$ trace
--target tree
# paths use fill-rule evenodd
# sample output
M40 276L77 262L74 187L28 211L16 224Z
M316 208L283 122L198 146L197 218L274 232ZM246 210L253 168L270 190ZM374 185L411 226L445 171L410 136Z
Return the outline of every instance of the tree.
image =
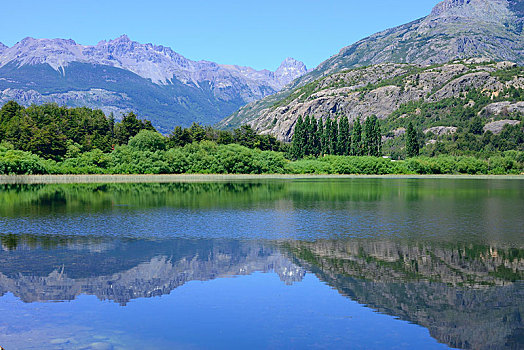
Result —
M473 134L479 135L483 134L483 125L484 127L482 120L478 115L471 120L469 128L469 132Z
M294 132L292 139L292 144L291 153L293 158L298 159L303 158L304 154L304 133L303 120L301 116L299 116L295 125Z
M380 127L378 119L374 114L366 119L365 124L365 131L363 139L364 150L364 154L369 156L373 156L377 157L381 155L381 136Z
M152 125L150 121L140 121L134 113L131 112L124 116L121 122L116 124L115 129L115 134L118 144L127 144L130 138L138 134L141 130L145 129L147 130L156 131Z
M324 124L321 120L320 124L322 125L321 130L322 130L321 141L321 154L324 155L329 154L329 139L330 127L329 118L327 118Z
M331 125L329 137L329 154L334 155L338 154L337 153L338 130L338 124L336 120L331 120L330 118L330 125Z
M354 156L361 156L363 155L362 142L362 126L361 126L359 118L357 118L353 124L353 128L351 140L352 141L351 146L351 154Z
M409 122L406 132L406 149L407 157L414 157L418 156L420 151L420 147L419 142L417 137L417 133L412 123L413 122Z
M189 131L191 135L191 137L194 142L198 142L202 141L206 139L206 133L204 129L199 123L193 122L189 129Z
M310 116L306 116L304 120L303 126L304 136L303 144L304 150L304 155L310 155L312 154L313 142L314 142L313 138L312 121Z
M188 129L185 129L177 125L169 136L168 141L169 148L182 147L193 142L191 135Z
M346 156L350 154L350 143L351 141L349 129L349 122L347 116L343 116L339 122L339 130L337 144L337 148L338 154Z
M128 145L131 147L141 151L149 151L166 150L166 141L164 136L157 132L149 130L144 129L134 136L129 140Z

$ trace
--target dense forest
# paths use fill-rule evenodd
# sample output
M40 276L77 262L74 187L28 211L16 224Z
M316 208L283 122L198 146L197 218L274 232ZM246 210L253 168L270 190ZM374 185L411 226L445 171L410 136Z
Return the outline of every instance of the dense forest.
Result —
M128 144L129 140L144 130L154 132L149 136L161 141L162 145L156 145L161 148L181 147L187 144L206 140L215 142L219 144L239 144L249 148L256 148L264 150L282 151L284 146L273 137L269 135L258 135L250 127L246 126L230 131L221 131L195 123L189 128L175 127L171 134L166 138L157 133L150 121L146 120L140 120L135 114L131 112L123 116L121 121L116 122L113 116L106 117L102 111L85 108L75 108L61 107L55 104L35 105L25 108L13 101L9 101L0 110L0 141L12 145L14 149L27 151L47 159L62 160L81 153L97 149L105 153L111 152L116 146Z
M195 123L189 128L175 127L167 137L158 133L149 121L140 119L133 113L125 114L119 122L112 116L107 117L100 111L87 108L71 108L50 104L39 106L23 107L14 102L9 102L0 109L0 174L169 174L192 173L253 174L271 173L312 174L516 174L524 172L524 155L520 128L505 128L501 136L491 136L491 142L512 132L510 144L491 151L483 157L476 155L444 154L424 155L425 148L416 124L410 121L402 149L407 160L382 159L385 135L381 131L383 122L372 116L361 123L357 120L352 126L344 115L335 119L327 118L325 122L308 117L297 122L295 136L291 145L278 142L274 136L258 134L248 125L231 131L220 130Z

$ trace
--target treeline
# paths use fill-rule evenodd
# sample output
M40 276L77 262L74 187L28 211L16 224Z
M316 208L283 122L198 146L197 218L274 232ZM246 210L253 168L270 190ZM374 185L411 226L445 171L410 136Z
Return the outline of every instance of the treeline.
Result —
M307 115L304 119L300 116L296 122L294 132L290 154L295 159L300 159L306 156L319 156L330 155L353 156L369 156L378 157L382 155L381 146L381 133L379 121L376 116L372 116L366 119L362 126L359 119L356 120L351 129L347 116L342 116L338 119L332 119L328 117L324 123L321 119L316 119Z
M112 114L107 118L102 111L85 108L75 108L63 107L56 104L34 105L26 108L13 101L9 101L0 110L0 142L6 142L12 145L14 149L26 151L47 159L62 160L73 157L79 154L97 149L105 153L109 153L119 145L126 145L130 139L139 134L142 129L157 133L150 121L140 119L132 112L124 115L121 121L116 122ZM219 144L231 144L236 143L249 148L257 148L263 150L283 151L286 146L269 135L258 135L250 126L243 126L232 131L223 131L193 123L190 128L175 127L172 133L167 138L159 134L155 136L165 148L182 147L189 144L206 140L215 142Z

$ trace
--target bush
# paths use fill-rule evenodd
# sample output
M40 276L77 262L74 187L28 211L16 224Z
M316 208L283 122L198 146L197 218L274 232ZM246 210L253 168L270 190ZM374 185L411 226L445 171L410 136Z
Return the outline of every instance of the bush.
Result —
M17 150L13 150L2 147L0 150L0 174L46 174L49 172L43 159L31 153Z
M137 150L144 151L152 151L152 152L166 149L166 141L165 137L158 132L144 129L130 139L128 143L129 146Z

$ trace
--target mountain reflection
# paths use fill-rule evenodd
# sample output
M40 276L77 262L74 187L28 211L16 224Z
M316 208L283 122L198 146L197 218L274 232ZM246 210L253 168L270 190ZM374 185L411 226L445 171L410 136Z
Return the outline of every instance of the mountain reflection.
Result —
M111 300L125 306L131 299L152 297L166 294L188 282L251 274L258 271L276 273L285 284L300 282L308 270L343 295L378 311L426 327L435 339L452 347L484 349L495 348L523 348L524 336L522 316L524 307L523 273L524 269L524 250L482 245L451 245L447 243L351 239L306 241L255 241L204 239L195 240L181 239L148 240L138 239L115 239L100 237L12 235L3 235L0 256L0 295L11 292L25 302L72 300L82 294L94 295L103 300Z

